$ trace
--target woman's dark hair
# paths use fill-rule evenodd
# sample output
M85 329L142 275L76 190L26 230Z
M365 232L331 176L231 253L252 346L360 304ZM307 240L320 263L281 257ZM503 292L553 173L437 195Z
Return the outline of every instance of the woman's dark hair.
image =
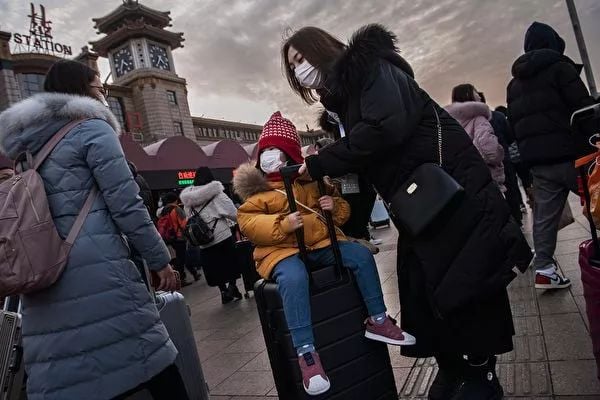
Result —
M208 167L199 167L196 171L196 173L194 181L194 186L201 186L211 182L215 180L215 179L211 171Z
M474 95L475 87L471 84L462 84L453 88L452 93L452 102L465 102L476 101Z
M179 196L174 192L168 192L164 194L162 198L163 206L165 206L172 203L178 202L179 198Z
M507 107L503 106L499 106L495 108L495 111L499 112L505 115L506 116L508 115L508 111Z
M97 71L79 62L68 60L60 60L52 65L46 75L44 83L44 91L49 92L63 93L84 96L90 96L91 90L90 85L98 74Z
M288 61L288 52L290 47L294 47L309 63L325 74L331 72L334 63L339 58L346 48L345 44L327 32L319 28L313 27L304 27L291 35L284 43L281 50L281 59L284 72L290 86L306 103L311 104L315 103L318 99L312 89L304 88L298 81Z

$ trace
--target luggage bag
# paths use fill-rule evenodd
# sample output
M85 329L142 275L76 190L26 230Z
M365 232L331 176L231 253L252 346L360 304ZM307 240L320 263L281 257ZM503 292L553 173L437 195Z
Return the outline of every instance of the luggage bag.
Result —
M155 293L151 285L148 285L149 289L155 300L160 317L168 332L171 339L179 353L175 361L186 387L187 392L190 400L209 400L209 395L208 386L205 380L196 345L190 319L190 310L182 294L178 292L159 292ZM146 389L129 398L132 400L151 400L152 398ZM146 283L150 281L147 267L145 267L145 277Z
M303 399L370 400L398 399L398 391L396 387L387 345L364 338L364 322L368 314L360 293L352 274L342 266L340 251L331 214L325 213L336 264L332 266L307 267L310 279L312 318L316 346L323 365L331 383L331 388L327 393L317 396L310 396L305 393L295 351L285 318L280 297L275 283L267 280L259 280L255 286L255 296L268 354L278 394L280 399L291 400ZM297 173L299 165L281 168L288 198L290 212L296 212L296 205L291 185L291 179ZM296 233L301 256L306 260L303 234L299 229ZM323 183L319 181L319 188L323 194Z
M23 348L22 350L21 327L20 300L18 296L12 296L4 299L4 308L0 313L0 400L17 400L26 398L24 379L25 375L24 370L24 364L22 360Z
M591 210L591 197L588 182L588 172L587 165L596 158L600 157L600 153L596 153L582 158L576 161L576 166L579 170L581 177L581 183L583 191L583 196L585 200L586 214L589 223L592 238L581 243L579 249L579 261L587 316L589 321L590 331L593 347L593 352L596 360L597 368L597 376L600 381L600 243L598 240L597 230ZM589 121L600 121L600 105L595 105L575 112L571 121L573 125L580 123L589 123Z

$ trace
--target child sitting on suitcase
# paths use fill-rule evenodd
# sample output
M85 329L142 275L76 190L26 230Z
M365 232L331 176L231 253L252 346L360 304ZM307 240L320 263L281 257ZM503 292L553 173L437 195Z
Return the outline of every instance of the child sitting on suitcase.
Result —
M295 126L277 111L265 125L258 142L259 161L256 166L249 164L242 165L236 171L234 178L234 190L245 201L238 210L238 222L241 230L256 246L254 253L258 271L263 278L276 280L294 347L297 352L305 390L310 395L317 395L329 391L330 384L315 349L311 320L309 280L306 268L299 255L295 231L303 227L309 262L313 265L333 264L333 258L326 224L317 212L321 210L331 211L336 226L342 225L348 219L350 212L349 204L336 195L319 196L318 183L298 178L293 182L293 189L299 212L290 213L279 168L287 164L298 164L303 162L299 138ZM343 234L337 232L344 266L353 272L370 316L365 322L367 338L395 345L410 345L415 343L415 338L401 330L393 319L387 315L375 262L369 250L361 245L344 240Z

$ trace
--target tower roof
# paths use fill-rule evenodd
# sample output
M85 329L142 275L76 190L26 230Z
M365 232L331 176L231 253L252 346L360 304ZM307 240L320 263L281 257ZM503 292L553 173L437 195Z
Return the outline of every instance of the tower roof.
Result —
M155 27L162 28L170 26L171 19L169 11L163 12L156 10L140 4L138 0L123 0L123 4L110 13L102 17L92 19L98 32L107 34L117 30L126 20L136 20L143 18L146 23Z
M106 57L109 50L117 47L122 43L132 38L143 37L147 37L158 42L169 45L173 49L183 47L182 42L184 41L183 34L169 31L163 28L171 25L171 21L170 12L162 12L152 9L141 4L136 0L123 0L123 4L106 16L99 18L94 18L95 26L99 34L103 33L107 35L98 40L90 42L93 51L98 53L101 56Z

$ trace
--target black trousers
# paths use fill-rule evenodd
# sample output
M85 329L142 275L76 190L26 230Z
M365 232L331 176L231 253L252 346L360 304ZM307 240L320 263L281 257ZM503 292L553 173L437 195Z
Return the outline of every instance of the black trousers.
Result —
M349 236L358 239L370 240L370 233L368 227L371 214L376 198L376 193L370 185L360 182L360 193L352 194L346 194L342 195L343 199L347 201L351 208L351 213L349 219L342 227L342 231Z
M183 281L186 277L185 269L187 252L187 243L184 241L178 241L171 244L171 245L175 251L176 257L172 260L172 264L179 273Z
M154 400L189 400L183 380L175 364L172 364L164 370L148 381L131 390L116 397L112 400L125 400L129 397L142 390L147 389Z

